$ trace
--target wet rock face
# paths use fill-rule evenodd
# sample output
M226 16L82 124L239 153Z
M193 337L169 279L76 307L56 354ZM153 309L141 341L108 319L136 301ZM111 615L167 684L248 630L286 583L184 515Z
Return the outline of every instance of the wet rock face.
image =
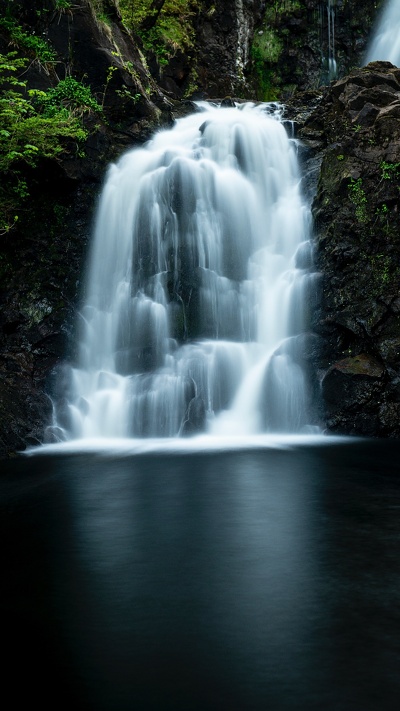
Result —
M316 237L316 263L323 276L322 300L319 309L315 310L313 327L323 340L318 365L320 369L324 404L323 419L331 431L345 433L400 436L400 218L399 201L400 179L400 70L385 62L377 62L355 71L326 90L319 106L304 123L299 135L321 149L323 157L317 192L313 206Z
M151 80L142 61L137 43L124 29L115 3L111 0L107 2L107 23L102 22L96 15L95 4L85 0L76 0L67 8L60 7L54 0L43 0L39 3L33 3L28 0L16 0L15 16L26 31L43 37L56 54L57 60L52 65L46 66L37 61L32 61L24 75L30 87L46 90L60 79L72 76L89 86L93 95L106 111L108 120L129 126L129 117L136 113L136 120L145 117L155 120L157 112L153 100L162 102L162 94Z
M360 66L370 38L371 30L384 0L365 0L361 3L357 0L303 0L294 2L265 3L262 19L256 25L255 47L262 51L260 57L253 56L252 74L259 99L263 99L263 91L267 90L286 100L293 96L293 92L313 89L326 84L333 78L342 76L349 72L353 67ZM263 76L257 77L257 62L263 60L261 72Z
M193 31L193 39L186 51L176 50L166 65L160 66L155 55L150 50L147 59L151 72L157 83L170 97L179 99L190 96L198 98L220 98L228 95L238 97L252 97L252 82L247 80L250 72L252 38L256 23L260 21L262 11L265 4L264 0L202 0L193 9L191 20Z
M205 0L202 11L199 15L196 34L197 58L197 80L199 88L207 94L210 98L231 95L244 97L250 93L244 74L249 67L251 43L255 25L260 21L262 10L265 4L262 0Z
M87 175L85 180L75 181L68 178L61 167L49 162L41 165L42 183L35 186L31 193L32 200L29 215L22 215L23 229L2 238L0 268L0 457L11 451L24 450L27 444L37 444L43 440L43 427L51 422L52 404L47 394L50 375L54 366L64 357L72 340L73 325L76 321L76 310L81 290L80 275L90 231L93 207L100 182Z

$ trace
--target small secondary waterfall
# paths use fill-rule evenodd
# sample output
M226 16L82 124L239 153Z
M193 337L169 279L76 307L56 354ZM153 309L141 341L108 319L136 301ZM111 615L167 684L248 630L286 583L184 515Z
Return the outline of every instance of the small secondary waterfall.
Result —
M304 331L306 327L305 302L312 286L309 208L301 198L295 139L288 138L277 105L243 105L224 109L202 101L201 111L178 121L172 129L159 132L146 147L128 152L110 168L100 201L89 270L86 303L81 314L83 326L77 366L70 369L62 397L55 401L55 423L49 430L50 438L66 439L100 437L168 437L204 431L217 435L253 434L271 431L302 432L310 423L308 374L303 361Z
M334 7L335 3L335 0L328 0L327 7L328 40L328 77L330 81L336 78L337 74L337 65L335 57L335 11Z
M387 0L383 13L379 22L371 43L366 54L364 62L366 64L372 61L382 60L389 61L396 66L400 66L400 4L399 0Z
M319 7L319 15L318 19L320 31L320 40L322 67L321 83L329 82L337 77L337 65L335 53L335 10L336 0L321 0Z

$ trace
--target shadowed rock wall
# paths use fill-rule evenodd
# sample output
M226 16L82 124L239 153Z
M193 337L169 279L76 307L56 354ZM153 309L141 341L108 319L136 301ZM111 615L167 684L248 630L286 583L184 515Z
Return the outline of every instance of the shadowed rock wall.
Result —
M313 328L321 337L319 366L323 401L323 419L332 432L371 435L400 436L400 200L400 70L387 63L377 63L352 72L325 91L318 107L306 121L299 134L322 151L323 159L313 210L316 236L316 263L321 272L322 283L320 307L314 314Z
M383 0L297 0L273 0L264 4L263 16L256 26L252 50L251 76L259 99L289 98L297 91L317 88L329 82L333 77L329 68L329 58L335 59L338 77L342 76L355 67L360 66L371 34L371 28L376 20Z

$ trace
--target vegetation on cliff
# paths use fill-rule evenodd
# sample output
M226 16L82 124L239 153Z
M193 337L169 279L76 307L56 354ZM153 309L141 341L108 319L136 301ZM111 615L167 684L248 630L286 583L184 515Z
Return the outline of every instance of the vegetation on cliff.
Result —
M61 80L56 87L45 91L27 88L27 82L20 79L27 64L27 59L16 56L16 52L10 52L6 55L0 54L0 172L3 176L0 189L0 235L9 231L16 223L19 218L18 212L29 196L28 173L22 169L24 165L34 169L42 158L52 159L68 151L80 152L88 133L83 127L81 119L84 114L90 112L101 113L101 108L91 94L90 89L71 77Z
M171 57L178 51L188 51L194 47L195 33L192 19L201 6L201 0L139 0L120 0L119 5L123 22L128 28L132 29L141 37L146 49L154 52L160 65L166 65Z
M370 29L383 0L365 0L361 3L350 0L337 0L330 3L330 18L328 14L328 0L272 0L265 4L263 15L256 28L251 49L252 64L251 73L258 100L287 99L300 90L314 89L329 82L331 78L330 55L333 51L338 76L342 76L355 67L360 65L360 59L365 51ZM332 32L334 36L334 46L332 40Z
M84 157L86 142L89 136L114 119L117 106L120 120L142 99L141 115L152 114L157 117L157 109L151 103L151 98L158 90L139 52L135 58L131 57L121 32L114 28L114 37L108 25L111 21L110 10L117 12L115 3L104 0L91 0L74 4L66 0L44 0L33 7L23 0L8 0L0 17L0 173L2 177L0 192L0 236L19 226L27 206L32 184L40 178L36 170L43 160L63 160L67 157ZM98 44L106 49L106 54L98 58L99 68L91 68L90 74L80 65L79 54L87 56L88 48L77 48L73 30L74 25L90 33L87 39ZM98 24L90 26L90 10Z

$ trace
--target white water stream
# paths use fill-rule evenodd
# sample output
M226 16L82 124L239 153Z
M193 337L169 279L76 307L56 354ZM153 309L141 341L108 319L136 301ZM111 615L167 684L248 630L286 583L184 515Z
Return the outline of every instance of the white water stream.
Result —
M337 64L335 56L335 2L332 0L328 0L326 9L327 13L328 37L328 80L331 81L337 77Z
M389 61L396 66L400 66L400 0L387 0L382 14L365 57L364 63L366 64L372 61L382 60L383 61Z
M223 108L201 103L202 111L179 120L172 129L159 132L146 147L128 152L109 171L99 205L89 272L78 365L71 369L64 397L55 406L55 422L49 430L50 439L150 437L172 437L204 431L220 437L252 435L265 432L303 432L310 424L308 383L302 357L302 333L306 327L305 300L314 280L310 269L309 210L301 195L295 140L289 139L280 120L279 107L270 105Z

